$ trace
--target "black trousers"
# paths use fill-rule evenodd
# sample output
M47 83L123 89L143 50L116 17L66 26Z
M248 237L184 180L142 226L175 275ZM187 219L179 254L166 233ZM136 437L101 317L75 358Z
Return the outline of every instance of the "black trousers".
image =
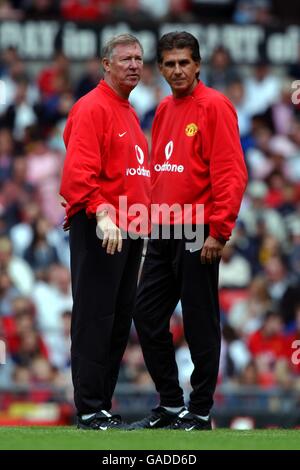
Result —
M218 297L218 279L219 261L212 264L201 264L199 250L192 253L185 248L185 240L175 240L171 235L171 240L149 240L138 293L136 307L134 314L134 321L141 344L146 365L160 395L160 406L180 407L184 404L183 393L178 380L178 373L172 336L169 330L170 318L180 298L181 299L185 337L189 347L194 368L191 378L192 391L190 397L189 410L194 413L207 416L213 404L213 395L215 390L218 374L220 350L220 321ZM206 237L209 227L205 226Z
M73 304L71 332L71 354L72 376L74 388L74 399L78 414L84 414L96 412L102 409L109 410L119 371L121 361L128 339L136 296L137 280L143 245L143 239L132 240L128 239L123 240L122 252L108 255L102 246L102 242L96 235L96 219L88 219L84 211L80 211L71 219L70 235L71 269Z

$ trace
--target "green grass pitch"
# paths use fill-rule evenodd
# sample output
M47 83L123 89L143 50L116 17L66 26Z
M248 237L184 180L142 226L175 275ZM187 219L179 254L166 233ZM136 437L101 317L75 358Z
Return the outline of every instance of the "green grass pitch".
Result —
M82 450L163 450L253 450L257 449L262 450L300 450L300 430L275 429L243 431L224 429L219 429L212 431L190 431L192 432L159 430L128 431L112 430L103 432L78 430L73 427L0 427L0 450L7 450Z

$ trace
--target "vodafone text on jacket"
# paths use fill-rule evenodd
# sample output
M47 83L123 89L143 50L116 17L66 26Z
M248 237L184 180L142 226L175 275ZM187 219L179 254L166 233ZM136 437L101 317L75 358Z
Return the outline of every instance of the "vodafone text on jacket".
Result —
M144 161L144 153L142 149L137 145L135 145L135 149L136 155L137 160L140 165L138 168L127 168L126 171L126 176L132 176L136 175L150 177L150 170L145 169L143 165Z
M181 173L185 170L183 165L171 164L167 162L170 158L173 152L174 145L172 140L168 142L168 143L165 147L165 153L166 161L161 165L157 163L156 165L155 163L154 170L157 172L176 172Z

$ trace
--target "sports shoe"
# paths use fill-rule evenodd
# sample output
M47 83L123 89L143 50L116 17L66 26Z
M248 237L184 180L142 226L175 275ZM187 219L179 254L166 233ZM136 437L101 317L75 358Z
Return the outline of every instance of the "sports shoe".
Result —
M187 410L185 410L179 414L177 419L172 423L168 427L168 429L177 430L183 430L187 431L198 430L212 430L211 420L210 417L207 421L200 418L196 415L192 413Z
M78 415L77 422L77 429L94 430L105 431L112 428L121 429L127 429L127 424L123 423L120 415L112 415L104 410L100 410L102 411L96 413L92 417L87 419L83 419Z
M129 425L128 430L145 429L151 429L166 428L178 418L178 413L171 412L160 406L152 410L152 413L147 416L141 420L133 423ZM183 408L179 413L180 413L185 409Z

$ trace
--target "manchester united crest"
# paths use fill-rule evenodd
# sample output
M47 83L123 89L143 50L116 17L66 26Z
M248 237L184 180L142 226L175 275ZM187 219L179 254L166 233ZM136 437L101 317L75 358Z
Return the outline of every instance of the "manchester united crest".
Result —
M187 125L185 129L185 133L188 137L192 137L193 136L197 133L198 129L198 127L195 123L191 123Z

